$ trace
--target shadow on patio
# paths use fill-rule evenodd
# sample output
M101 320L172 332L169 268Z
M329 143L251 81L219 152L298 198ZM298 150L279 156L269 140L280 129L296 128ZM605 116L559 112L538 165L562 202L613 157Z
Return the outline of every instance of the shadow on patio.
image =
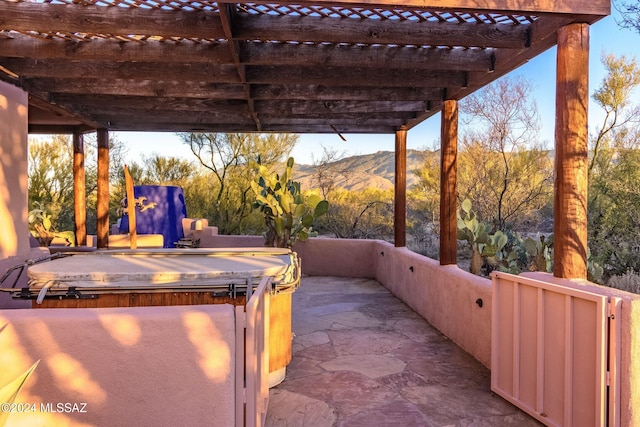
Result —
M272 389L266 426L368 426L540 426L538 422L490 391L490 371L438 331L375 280L316 276L303 278L301 286L293 295L292 324L294 335L292 361L288 367L285 381Z

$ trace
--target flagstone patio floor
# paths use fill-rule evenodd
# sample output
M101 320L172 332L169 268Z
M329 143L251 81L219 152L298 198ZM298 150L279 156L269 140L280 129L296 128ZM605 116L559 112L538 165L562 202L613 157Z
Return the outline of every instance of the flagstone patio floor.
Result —
M542 426L537 421L490 391L490 371L451 341L374 280L330 277L303 277L300 288L293 294L292 327L294 334L292 348L293 356L284 381L270 390L270 399L266 425L272 427L327 427L456 426L510 426L525 427Z

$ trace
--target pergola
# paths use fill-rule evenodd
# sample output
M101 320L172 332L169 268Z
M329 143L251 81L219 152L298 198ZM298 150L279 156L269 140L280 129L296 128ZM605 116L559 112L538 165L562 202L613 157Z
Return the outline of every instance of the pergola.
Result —
M398 2L394 0L232 3L174 0L1 0L0 5L0 78L29 92L29 133L73 133L77 194L82 194L83 132L98 131L98 247L106 247L108 227L108 131L281 132L306 133L383 133L396 135L396 246L405 245L406 132L435 113L441 113L441 264L456 263L456 193L457 101L557 44L555 231L555 275L559 277L586 278L586 181L589 25L610 13L610 0L443 0ZM75 202L79 242L84 238L84 201Z

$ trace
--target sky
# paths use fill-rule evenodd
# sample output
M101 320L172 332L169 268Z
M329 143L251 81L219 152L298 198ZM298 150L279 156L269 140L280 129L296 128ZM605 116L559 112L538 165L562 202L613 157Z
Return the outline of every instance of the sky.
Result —
M395 135L391 134L381 135L343 134L347 141L342 141L337 134L302 134L291 154L295 159L297 164L311 164L322 157L324 147L346 156L374 153L378 151L393 151L395 147ZM606 73L601 61L602 53L621 55L640 60L640 34L632 30L622 29L616 24L617 11L612 10L612 15L597 22L590 29L590 74L589 78L590 94L600 85ZM546 142L548 148L552 148L555 122L555 109L556 49L552 48L510 73L509 76L523 75L530 80L536 90L534 96L541 119L541 139ZM128 157L132 161L141 162L143 157L152 155L171 156L194 160L193 155L174 133L115 132L115 136L128 147ZM407 135L407 149L423 149L436 147L439 140L440 126L440 115L436 114L410 130ZM589 119L591 132L602 112L592 102L589 107ZM634 93L634 103L640 104L640 93ZM464 132L464 126L461 122L459 131Z

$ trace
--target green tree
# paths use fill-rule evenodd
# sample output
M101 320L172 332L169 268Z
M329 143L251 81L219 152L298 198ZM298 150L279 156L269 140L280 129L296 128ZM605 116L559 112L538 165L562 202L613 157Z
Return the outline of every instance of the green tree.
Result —
M210 178L209 189L213 193L211 214L208 218L211 224L217 226L222 234L238 234L258 231L253 228L256 222L252 208L254 198L250 186L254 174L248 164L260 156L263 164L269 166L286 159L298 140L298 136L293 134L199 133L181 133L180 137L190 148L200 165L206 169Z
M437 259L439 255L439 235L440 231L439 224L440 196L440 149L424 149L421 154L422 158L421 165L410 172L416 177L415 184L408 188L407 193L407 246L412 250L423 255Z
M623 56L603 55L602 61L608 72L594 93L593 99L601 108L604 114L601 122L590 136L589 191L588 208L588 238L592 259L605 267L605 279L612 275L623 275L629 268L640 272L640 260L637 255L640 244L640 216L639 212L640 198L638 187L640 180L640 108L631 102L633 92L640 84L640 68L635 59L630 59Z
M164 157L156 154L149 157L143 157L143 162L145 166L143 174L143 180L151 184L158 185L168 185L185 186L194 176L197 172L197 167L194 163L187 160L176 157Z
M341 188L337 188L328 195L329 209L326 215L318 220L318 230L322 233L329 233L339 238L379 239L392 240L394 232L393 227L393 201L394 197L393 190L383 190L369 187L363 190L351 191Z
M29 209L33 209L33 203L38 201L51 215L53 228L57 230L74 230L73 157L73 149L70 135L54 135L44 138L29 138L28 181ZM96 234L96 200L97 180L96 139L94 134L86 134L84 138L85 168L85 180L87 215L87 234ZM111 222L115 222L117 218L116 211L120 201L124 195L124 183L120 186L118 177L122 172L123 160L126 155L126 148L122 142L112 137L110 141L110 216Z
M612 54L603 54L602 61L607 73L598 89L593 93L593 98L597 105L601 107L604 113L604 118L594 134L590 136L590 144L591 158L589 164L589 174L605 175L613 163L614 156L619 148L624 148L630 141L633 146L634 141L628 138L628 133L631 125L638 123L640 119L640 107L631 105L631 93L640 83L640 69L635 58L630 59L623 55L619 57Z
M51 216L52 228L59 230L73 230L74 226L73 213L73 149L69 137L61 135L53 135L50 140L30 138L29 142L28 177L29 210L33 210L37 203L44 208Z
M480 217L493 223L494 229L505 229L508 224L514 224L519 218L541 208L548 203L552 188L552 177L553 169L551 157L539 141L539 119L535 102L531 97L534 91L531 83L523 77L504 77L467 98L460 104L465 120L472 127L463 135L459 155L459 197L473 199L474 206Z
M420 222L436 222L439 220L440 198L440 150L424 150L421 155L422 159L421 166L411 171L417 178L415 184L409 188L407 193L408 205L410 213L409 218L414 218Z

